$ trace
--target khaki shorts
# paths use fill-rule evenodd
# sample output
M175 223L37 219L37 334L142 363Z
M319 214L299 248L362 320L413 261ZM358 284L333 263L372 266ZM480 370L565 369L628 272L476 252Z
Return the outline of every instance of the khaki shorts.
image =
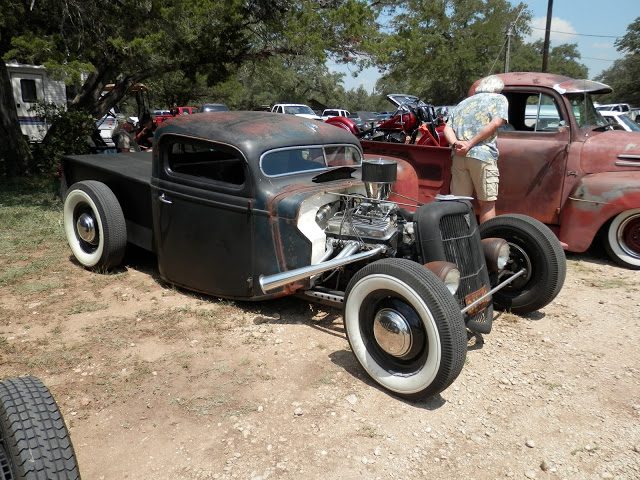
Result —
M475 197L481 201L496 201L498 196L499 176L497 161L491 161L485 162L474 158L454 155L452 158L452 178L450 188L452 194L463 196L473 196L474 190L476 194Z

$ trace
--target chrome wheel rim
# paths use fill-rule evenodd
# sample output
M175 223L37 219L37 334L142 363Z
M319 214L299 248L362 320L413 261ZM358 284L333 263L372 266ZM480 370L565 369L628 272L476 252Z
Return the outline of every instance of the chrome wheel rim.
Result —
M374 318L374 337L380 348L390 355L402 358L410 351L413 344L413 338L410 324L400 312L390 308L383 308L377 312Z

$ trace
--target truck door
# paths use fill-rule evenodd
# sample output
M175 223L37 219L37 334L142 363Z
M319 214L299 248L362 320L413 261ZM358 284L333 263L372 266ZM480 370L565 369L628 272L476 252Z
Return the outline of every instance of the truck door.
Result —
M35 142L41 141L46 133L46 126L43 119L37 116L33 110L36 106L38 101L44 101L44 83L42 74L30 73L19 71L10 72L12 88L17 111L18 118L23 135L29 136L29 141Z
M504 93L509 101L509 123L499 129L498 138L500 182L498 200L496 206L498 213L520 213L529 215L547 224L557 224L565 173L568 148L570 140L569 123L560 101L550 94L533 91L524 92L520 91L516 92L505 89Z
M169 282L216 296L246 298L249 294L250 279L253 261L252 239L253 235L251 212L251 187L246 160L239 152L227 146L175 136L164 136L157 148L160 157L154 167L151 192L152 198L155 243L160 275Z

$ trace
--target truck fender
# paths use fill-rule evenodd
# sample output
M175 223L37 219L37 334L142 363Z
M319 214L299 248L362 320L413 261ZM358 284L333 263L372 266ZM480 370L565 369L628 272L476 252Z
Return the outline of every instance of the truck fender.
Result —
M634 171L623 171L621 172L605 172L588 175L582 178L568 198L560 214L560 225L559 236L560 240L568 245L568 251L583 252L588 249L599 230L619 213L640 207L640 172Z
M419 187L418 182L418 176L413 166L407 161L403 159L390 157L390 159L397 163L397 178L392 188L392 192L388 200L405 205L400 205L405 209L412 212L416 210L417 207Z
M360 134L360 129L352 119L345 117L339 116L331 117L324 122L333 125L346 130L357 136Z

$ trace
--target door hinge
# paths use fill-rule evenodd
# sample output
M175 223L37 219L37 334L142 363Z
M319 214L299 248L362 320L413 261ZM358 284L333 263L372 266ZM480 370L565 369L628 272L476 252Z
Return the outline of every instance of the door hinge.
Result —
M575 171L570 170L568 171L567 172L566 176L572 176L577 177L577 172Z

